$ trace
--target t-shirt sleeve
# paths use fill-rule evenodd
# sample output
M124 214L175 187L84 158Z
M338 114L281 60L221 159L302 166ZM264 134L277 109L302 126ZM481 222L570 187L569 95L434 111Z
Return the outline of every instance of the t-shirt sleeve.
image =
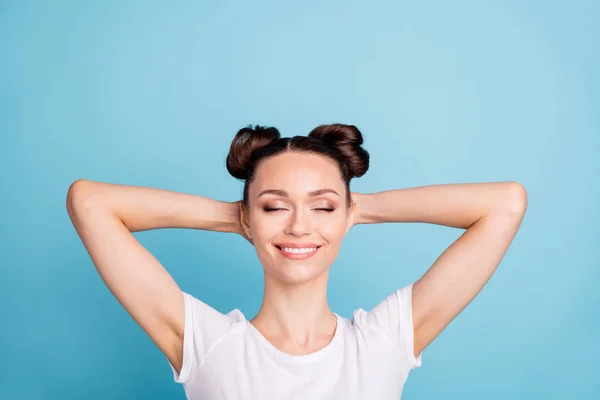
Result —
M180 383L187 383L193 376L195 372L201 365L208 352L228 331L234 322L232 318L228 315L223 314L189 294L182 291L184 299L184 315L183 360L181 369L179 373L169 361L173 373L175 382Z
M416 368L421 366L421 353L415 358L414 351L414 330L412 308L412 284L409 284L390 295L377 305L364 316L366 322L370 325L378 328L394 342L398 350L401 359L409 370Z

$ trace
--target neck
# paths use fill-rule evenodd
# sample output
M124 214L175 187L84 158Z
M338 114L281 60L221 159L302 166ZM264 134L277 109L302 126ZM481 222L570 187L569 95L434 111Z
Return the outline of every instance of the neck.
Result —
M314 351L326 345L332 338L336 328L337 318L330 310L327 300L327 290L328 272L310 281L299 284L289 284L265 274L265 286L263 302L257 315L251 322L265 337L278 347L293 352L305 352Z

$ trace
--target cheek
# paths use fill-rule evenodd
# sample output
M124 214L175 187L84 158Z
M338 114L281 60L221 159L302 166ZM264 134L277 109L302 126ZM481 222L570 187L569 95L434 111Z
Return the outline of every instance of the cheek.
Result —
M344 218L336 218L320 225L318 231L321 236L325 239L330 242L337 242L342 240L345 236L346 232L347 220Z
M270 241L275 237L283 230L285 225L280 219L274 218L266 218L262 216L251 219L251 230L253 237L255 243L261 243Z

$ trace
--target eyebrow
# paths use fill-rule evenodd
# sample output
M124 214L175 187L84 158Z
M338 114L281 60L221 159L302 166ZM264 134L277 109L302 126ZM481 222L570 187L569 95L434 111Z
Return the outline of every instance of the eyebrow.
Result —
M263 191L257 196L259 197L266 194L271 194L283 197L289 197L289 195L286 191L282 190L274 189L268 189ZM322 195L326 193L331 193L336 195L339 196L339 195L335 190L326 188L327 189L320 189L313 191L309 192L308 195L310 197L314 197Z

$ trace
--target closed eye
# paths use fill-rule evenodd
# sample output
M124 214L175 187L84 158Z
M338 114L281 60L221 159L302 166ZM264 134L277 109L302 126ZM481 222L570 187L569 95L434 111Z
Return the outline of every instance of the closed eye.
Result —
M288 210L284 208L281 208L265 207L262 209L266 212L270 212L282 210Z
M277 211L286 210L288 209L282 208L265 207L262 209L266 212L272 212ZM335 211L335 208L316 208L312 210L316 210L314 211L332 212Z

